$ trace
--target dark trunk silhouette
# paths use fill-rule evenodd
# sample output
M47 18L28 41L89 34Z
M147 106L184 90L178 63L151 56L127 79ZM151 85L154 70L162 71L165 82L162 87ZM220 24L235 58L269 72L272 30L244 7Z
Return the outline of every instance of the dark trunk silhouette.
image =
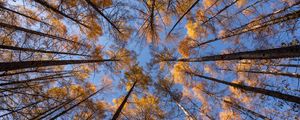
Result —
M264 71L260 71L248 70L239 70L237 71L229 69L219 69L222 70L229 71L242 72L253 73L264 74L268 74L278 76L284 76L296 78L300 78L300 74L293 73L279 72Z
M189 74L202 78L213 81L219 83L227 85L243 90L252 92L257 93L258 93L270 96L280 99L284 100L285 101L293 102L299 104L300 104L300 97L295 96L281 93L276 91L269 90L261 88L252 87L238 84L225 81L214 78L209 77L205 76L192 72L186 72Z
M265 22L261 24L257 27L253 27L247 28L247 26L253 23L253 21L232 30L229 30L230 34L224 35L226 36L219 37L212 39L206 41L198 44L194 46L191 47L193 48L200 47L200 46L213 42L223 39L229 38L234 36L249 32L255 30L259 29L276 24L284 22L291 20L296 19L300 17L300 12L298 9L297 11L285 15L280 17L274 18ZM299 4L300 2L296 3Z
M114 114L112 118L112 120L117 120L118 117L121 112L127 101L127 100L131 94L137 82L136 80L128 92L121 104L118 108L116 112Z
M91 3L93 2L89 0L85 0L90 6L102 16L105 20L109 22L109 24L113 26L114 30L115 28L120 34L121 32L117 26L107 17L106 17L102 11L93 3Z
M33 61L29 61L11 62L1 62L0 65L0 71L16 70L20 69L31 68L42 67L51 66L66 65L75 64L92 63L109 62L117 61L119 60L111 59L104 59L100 60L49 60Z
M81 56L92 57L89 55L80 54L74 53L63 52L53 51L39 50L38 49L26 48L11 46L4 45L0 45L0 48L3 49L13 50L26 51L33 52L46 53L61 54L70 55L74 55Z
M13 25L0 22L0 26L4 28L12 29L24 32L31 34L33 34L41 36L50 38L55 39L62 41L70 42L71 43L78 44L83 46L87 46L86 44L78 42L75 42L71 40L57 36L45 33L44 33L37 31L32 30L21 27L20 27Z
M72 77L71 75L67 75L63 76L65 74L54 74L56 75L51 75L40 77L35 78L26 80L15 81L3 83L0 83L0 86L5 86L9 85L22 84L31 82L35 82L48 80L60 78Z
M238 110L241 110L251 114L255 116L256 117L260 118L264 120L272 120L270 119L265 116L251 110L239 105L229 101L225 100L222 100L227 104L228 104L234 108Z
M75 22L76 23L81 25L87 28L88 28L90 27L84 24L72 17L71 17L55 8L46 2L47 1L41 0L33 0L38 3L46 8L47 8L53 11L54 12L59 14Z
M50 119L50 120L54 120L64 114L76 107L82 103L86 101L98 93L102 91L105 87L104 87L100 89L88 96L84 99L77 103L73 105L67 109L61 112L55 116Z
M191 58L173 59L165 59L161 61L172 61L191 62L196 62L213 61L232 60L252 59L272 59L285 58L300 57L300 45L298 45L296 46L284 47L280 48L268 49L264 50L260 50L241 52L233 53L229 54L217 55L208 56L197 58Z
M4 6L0 4L0 8L6 10L17 14L25 17L31 19L35 21L40 22L42 23L50 26L51 25L45 22L32 17L25 14L21 13L17 11L15 11L11 9L7 8Z
M180 100L173 94L168 86L163 86L159 84L156 84L156 86L157 86L167 93L176 104L182 111L186 116L187 118L192 120L196 120L196 117L190 114L190 113L181 103L180 105Z

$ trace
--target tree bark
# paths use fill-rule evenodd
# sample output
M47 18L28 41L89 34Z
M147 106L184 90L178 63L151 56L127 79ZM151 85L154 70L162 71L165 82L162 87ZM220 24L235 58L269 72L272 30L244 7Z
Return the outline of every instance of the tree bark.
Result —
M233 53L229 54L217 55L208 56L197 58L190 58L172 59L165 59L161 61L167 61L194 62L214 61L233 60L252 59L272 59L287 58L300 57L300 45L298 45L296 46L284 47L280 48L268 49L264 50L260 50L241 52Z
M300 97L295 96L281 93L279 92L265 89L259 88L248 86L238 84L225 81L214 78L209 77L205 76L192 72L186 72L189 74L202 78L213 81L219 83L231 86L235 88L256 93L259 93L265 95L271 96L276 98L281 99L285 101L293 102L299 104L300 104Z
M33 61L29 61L11 62L0 62L0 71L18 70L19 69L31 68L42 67L51 66L66 65L75 64L92 63L103 62L107 62L111 61L112 62L117 61L119 60L111 59L104 59L100 60L49 60Z

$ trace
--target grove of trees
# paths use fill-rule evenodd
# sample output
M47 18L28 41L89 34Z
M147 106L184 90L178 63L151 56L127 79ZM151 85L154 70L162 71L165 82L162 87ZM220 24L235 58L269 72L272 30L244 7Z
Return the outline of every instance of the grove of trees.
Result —
M99 120L103 119L116 120L242 120L300 120L300 112L300 0L0 0L0 119L7 120L55 120Z

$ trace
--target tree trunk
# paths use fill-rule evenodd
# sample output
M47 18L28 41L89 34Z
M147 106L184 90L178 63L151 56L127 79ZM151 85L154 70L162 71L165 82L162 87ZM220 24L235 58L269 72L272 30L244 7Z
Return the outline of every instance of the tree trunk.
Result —
M33 61L29 61L11 62L0 62L0 71L4 71L15 70L29 68L43 67L52 66L64 65L77 64L90 63L107 62L112 61L110 62L117 61L119 60L111 59L103 59L101 60L49 60Z
M8 8L7 8L0 4L0 8L1 8L8 11L12 12L25 17L36 21L39 22L40 22L47 25L51 26L51 25L45 22L32 17L25 14L21 13L17 11L12 10Z
M26 108L31 107L31 106L36 105L46 100L47 99L43 99L43 100L38 101L24 106L20 108L13 110L12 110L8 113L1 115L0 118L1 118L8 115L13 114L16 112L17 112Z
M84 99L74 105L73 105L67 109L61 112L55 116L50 119L50 120L54 120L64 114L76 107L82 103L86 101L98 93L102 91L105 87L104 87L100 89L90 95Z
M113 28L115 28L120 34L121 32L117 26L111 21L110 20L109 18L105 16L103 12L101 12L101 10L93 3L91 3L93 2L89 0L85 0L92 8L100 14L103 18L109 22L109 24L113 26Z
M136 80L128 92L121 104L118 108L116 112L114 114L112 118L112 120L117 120L118 117L121 112L127 101L127 100L131 94L137 82Z
M83 56L87 57L91 57L92 56L88 55L73 53L63 52L53 51L39 50L36 49L26 48L12 46L0 45L0 48L3 49L13 50L26 51L32 52L47 53L59 54L72 55Z
M166 59L161 61L171 61L190 62L197 62L210 61L214 61L233 60L252 59L274 59L285 58L300 57L300 45L298 45L296 46L284 47L280 48L268 49L264 50L260 50L241 52L233 53L229 54L217 55L208 56L197 58L191 58L173 59Z
M71 17L64 13L58 10L46 2L47 1L41 0L33 0L38 3L46 8L47 8L55 12L56 13L57 13L73 21L78 24L79 24L87 28L88 28L90 27L86 25L77 20L72 17Z
M189 74L202 78L213 81L219 83L227 85L243 90L252 92L257 93L258 93L270 96L280 99L284 100L285 101L293 102L299 104L300 104L300 97L295 96L281 93L279 92L265 89L259 88L248 86L238 84L225 81L209 77L205 76L192 72L186 72Z
M69 75L63 76L61 76L65 74L53 74L55 75L50 75L36 78L25 80L15 81L3 83L0 83L0 86L5 86L9 85L22 84L32 82L42 81L52 79L60 78L69 77L73 77Z
M66 107L64 106L74 101L78 98L82 96L82 94L74 98L67 100L64 102L58 105L52 107L45 111L30 119L31 120L40 120L50 115L60 109L64 107Z
M268 21L257 26L252 27L248 28L246 27L249 25L253 23L253 21L248 23L249 24L243 25L241 27L230 30L231 34L228 34L224 36L215 38L213 39L208 40L204 42L198 44L194 46L191 47L193 48L200 47L200 46L213 42L223 39L229 38L234 36L249 32L255 30L259 29L272 25L284 22L291 20L296 19L300 17L300 12L298 9L298 11L291 13L288 14L284 16L275 18ZM296 3L299 4L300 2Z
M223 100L223 101L236 109L238 109L244 111L253 115L256 117L260 118L264 120L272 120L270 119L265 116L253 111L246 108L237 104L231 102L226 100Z
M161 84L155 84L162 89L164 91L168 93L173 101L175 101L176 104L182 111L186 116L188 119L189 120L198 120L192 115L191 115L189 111L185 109L185 107L180 104L180 100L175 97L171 91L169 87L160 85Z
M87 46L86 44L78 42L73 41L68 39L53 35L45 33L44 33L37 31L32 30L17 26L4 23L0 22L0 26L4 28L12 29L24 32L31 34L33 34L41 36L50 38L55 39L62 41L70 42L71 43L78 44L83 46Z
M234 72L242 72L253 73L264 74L268 74L278 76L284 76L296 78L300 78L300 74L292 73L278 72L263 71L259 71L247 70L239 70ZM229 71L233 71L235 70L227 69L219 69L222 70Z

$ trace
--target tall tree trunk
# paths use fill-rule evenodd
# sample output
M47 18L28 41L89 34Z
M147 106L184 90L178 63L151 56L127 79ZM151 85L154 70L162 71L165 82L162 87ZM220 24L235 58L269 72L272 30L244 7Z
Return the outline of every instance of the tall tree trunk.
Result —
M234 36L249 32L255 30L259 29L272 25L284 22L291 20L296 19L300 17L300 12L298 9L297 11L285 15L280 17L274 18L259 25L252 27L246 27L249 25L253 23L253 21L248 23L249 24L243 25L241 27L230 30L230 34L224 35L226 36L219 37L212 39L206 41L195 45L196 46L192 46L192 48L200 47L200 46L213 42L223 39L229 38ZM299 4L300 2L296 3Z
M117 26L107 17L106 17L102 11L93 3L91 3L93 2L89 0L85 0L90 6L102 16L105 20L109 22L109 24L113 26L113 28L115 28L120 34L121 32Z
M165 59L161 61L172 61L191 62L197 62L210 61L214 61L233 60L252 59L272 59L285 58L300 57L300 45L298 45L296 46L284 47L280 48L268 49L264 50L260 50L241 52L233 53L229 54L217 55L208 56L197 58L191 58L173 59Z
M32 103L24 106L20 108L13 110L12 110L8 113L6 113L0 116L0 118L1 118L8 115L13 114L16 112L17 112L24 109L38 104L46 100L47 99L45 99L35 102Z
M51 75L40 77L35 78L26 80L15 81L3 83L0 83L0 86L5 86L9 85L22 84L32 82L42 81L52 79L60 78L73 77L70 75L62 76L65 74L53 74L55 75Z
M26 51L32 52L47 53L59 54L72 55L83 56L87 57L91 57L92 56L88 55L73 53L63 52L53 51L39 50L30 48L26 48L11 46L4 45L0 45L0 48L3 49L13 50Z
M86 98L75 104L63 111L58 114L50 119L50 120L54 120L64 114L76 107L80 105L82 103L86 101L98 93L102 91L105 87L104 87L100 89L86 97Z
M31 19L35 21L40 22L47 25L51 26L51 25L45 22L32 17L27 15L14 10L7 8L4 6L0 4L0 8L6 10L17 14L25 17Z
M71 17L55 8L46 2L47 1L41 0L33 0L38 3L46 8L47 8L55 12L56 13L57 13L73 21L76 23L81 25L87 28L88 28L90 27L86 25L77 20L72 17Z
M176 104L182 111L186 116L188 119L189 120L196 120L195 116L191 115L189 111L188 110L187 111L185 107L180 104L180 100L175 97L168 86L163 86L159 84L156 84L156 86L160 87L162 90L168 93L173 101L175 101Z
M227 104L228 104L234 108L240 110L244 111L253 115L258 118L260 118L264 120L272 120L270 119L265 116L251 110L239 105L226 100L222 100Z
M16 70L20 69L31 68L42 67L51 66L66 65L75 64L92 63L107 62L111 61L112 62L117 61L119 60L111 59L103 59L101 60L49 60L33 61L29 61L11 62L0 62L0 71Z
M259 71L247 70L239 70L237 71L229 69L219 69L222 70L229 71L242 72L253 73L264 74L268 74L278 76L284 76L296 78L300 78L300 74L292 73L278 72L263 71Z
M32 30L17 26L4 23L0 22L0 26L4 28L12 29L24 32L31 34L33 34L41 36L50 38L55 39L62 41L64 41L80 45L84 46L88 46L87 45L83 43L77 42L61 37L45 33L44 33L37 31Z
M285 101L293 102L299 104L300 104L300 97L295 96L281 93L279 92L265 89L259 88L248 86L238 84L225 81L214 78L209 77L205 76L192 72L186 72L186 73L202 78L213 81L219 83L227 85L243 90L261 94L271 96L276 98L281 99Z
M131 94L137 82L137 80L136 80L128 92L121 104L118 108L116 112L114 114L112 118L112 120L117 120L118 117L121 112L127 101L127 100Z
M82 95L83 94L79 95L78 96L71 99L65 101L60 104L53 106L45 111L44 111L36 116L30 119L31 120L40 120L52 114L58 110L64 107L68 104L69 104L74 101L78 98L82 96Z

